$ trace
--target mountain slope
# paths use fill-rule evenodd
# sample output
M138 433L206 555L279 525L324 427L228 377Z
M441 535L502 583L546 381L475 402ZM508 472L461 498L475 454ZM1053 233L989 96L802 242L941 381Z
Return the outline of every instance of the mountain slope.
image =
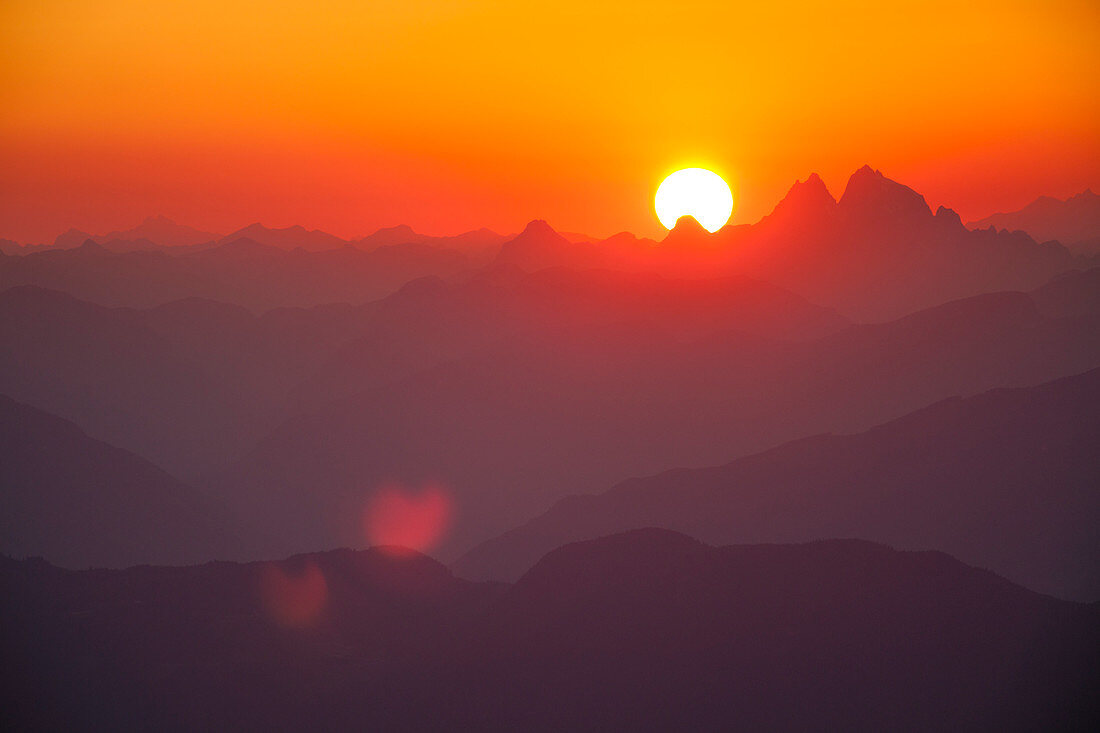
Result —
M33 287L19 287L0 292L0 392L77 423L92 436L134 451L179 476L192 476L200 467L215 465L231 456L248 433L248 415L241 398L218 372L208 371L149 325L140 312L106 308L72 298L65 294Z
M1003 230L1026 232L1038 241L1056 240L1076 252L1093 254L1100 251L1100 197L1089 189L1065 200L1042 196L1018 211L995 214L967 224L970 229L984 229L990 227Z
M20 556L41 556L54 563L70 567L119 567L141 563L182 564L239 552L236 540L231 538L228 520L197 493L134 454L88 437L74 424L0 395L0 548L0 552Z
M650 474L671 466L710 465L821 431L857 432L952 395L972 395L995 387L1032 385L1100 366L1100 323L1095 315L1052 318L1044 315L1027 293L1000 293L963 300L886 324L855 326L806 342L778 341L743 333L713 333L690 339L641 318L610 323L577 320L553 297L545 301L555 316L432 365L429 355L413 373L388 375L385 385L343 395L331 403L290 418L212 483L218 492L243 506L265 505L269 532L281 542L265 551L277 555L323 545L362 543L362 506L380 484L440 482L451 490L457 518L445 543L435 550L447 559L535 514L566 494L598 491L625 476ZM427 305L401 332L453 334L460 345L468 332L451 326L455 309L438 306L442 284L419 293ZM371 375L366 358L347 377ZM505 313L523 321L523 311L507 309ZM417 363L415 352L402 351L410 363Z
M734 331L759 337L799 340L815 338L841 329L848 323L837 314L765 282L733 277L688 281L646 273L550 268L532 273L509 267L495 269L460 283L448 283L436 278L419 279L375 304L361 335L325 360L315 376L303 387L303 396L314 404L363 392L363 386L399 380L411 373L498 347L504 341L534 333L556 334L620 323L646 323L661 333L679 338L692 338Z
M605 494L564 499L545 514L473 550L456 564L457 571L471 577L514 578L543 553L566 542L654 524L689 533L712 542L785 542L853 535L908 548L937 548L1034 589L1067 598L1100 600L1100 547L1094 530L1100 521L1100 494L1096 489L1100 468L1100 369L1084 374L1029 388L993 391L965 399L951 399L859 434L809 437L717 468L674 471L624 482Z

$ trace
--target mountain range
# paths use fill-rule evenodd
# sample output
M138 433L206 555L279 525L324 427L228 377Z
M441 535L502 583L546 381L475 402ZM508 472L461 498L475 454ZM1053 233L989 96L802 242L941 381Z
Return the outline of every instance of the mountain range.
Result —
M4 507L0 517L0 552L17 556L46 556L68 567L121 567L143 563L182 564L240 552L231 519L213 502L134 454L88 437L74 424L0 395L0 501Z
M221 728L405 729L562 730L691 730L843 728L849 730L1017 730L1072 726L1095 716L1097 609L1039 595L938 552L901 552L863 541L713 547L673 532L648 529L563 547L545 556L514 585L463 582L424 556L344 550L300 556L276 563L218 563L182 568L144 567L120 571L62 571L43 562L0 559L0 583L9 605L0 622L0 640L11 671L2 689L5 718L18 727L185 730Z
M339 302L355 304L383 296L417 276L465 277L488 264L532 271L558 266L658 273L679 278L748 277L768 281L858 321L883 321L950 300L987 292L1031 289L1070 269L1088 267L1091 261L1043 238L1042 244L1024 232L965 228L956 213L942 206L933 214L921 195L866 165L851 176L840 199L834 199L817 175L796 183L770 214L754 225L727 226L711 235L689 218L681 221L660 244L624 232L604 240L555 232L545 221L534 221L517 236L508 237L483 229L452 237L422 236L406 226L389 227L354 242L299 226L276 229L254 224L220 238L154 216L134 229L90 237L75 230L62 235L54 245L81 251L74 257L54 251L38 251L0 258L0 288L27 283L60 290L106 305L147 307L186 297L202 297L243 305L254 310ZM1087 192L1067 202L1061 220L1088 229L1092 199ZM89 240L104 249L85 246Z
M466 257L457 251L419 244L397 245L367 252L348 246L311 253L299 248L289 251L245 237L209 247L189 248L177 253L166 247L117 253L91 240L74 249L53 249L16 257L0 257L0 288L31 284L57 290L103 305L147 308L190 297L210 299L242 306L258 312L289 306L305 307L338 302L360 303L382 297L414 278L431 275L452 276L470 269Z
M863 430L953 395L971 395L996 387L1031 385L1100 366L1099 313L1048 317L1031 294L1003 292L955 302L884 324L853 326L803 341L779 341L732 330L680 337L644 320L610 323L554 323L488 343L469 354L368 380L369 387L289 418L208 485L245 514L262 505L268 520L284 518L273 532L280 540L268 553L361 541L360 515L365 498L380 484L392 479L412 486L439 479L451 487L460 515L440 553L445 558L492 532L507 529L564 495L597 491L626 476L650 474L671 466L708 466L817 432ZM423 313L462 313L445 299L430 299ZM431 337L432 329L410 320L403 331ZM366 365L371 358L340 356L337 362ZM448 324L446 332L465 344L464 331ZM1075 280L1067 277L1058 288L1073 289Z
M624 482L602 494L565 498L544 514L466 554L454 567L465 577L515 580L537 557L562 544L638 527L663 526L718 543L794 542L826 537L861 537L909 549L940 548L969 563L992 570L1030 588L1061 597L1095 602L1100 599L1100 549L1093 531L1100 519L1100 498L1094 488L1100 465L1095 449L1100 439L1100 369L1033 387L992 391L964 399L952 398L858 434L810 436L719 467L675 470Z
M150 216L133 228L126 230L118 230L100 235L92 235L74 228L58 236L53 243L54 248L75 248L90 240L104 246L114 242L119 249L141 249L149 247L195 247L218 240L218 235L174 222L165 216ZM134 242L144 242L147 246L134 246Z
M75 230L40 248L0 240L0 721L14 730L1092 730L1100 716L1095 694L1100 678L1100 493L1100 263L1085 240L1058 242L1088 231L1091 193L968 228L945 206L933 212L919 193L864 166L835 198L816 174L796 183L766 218L709 233L687 215L659 242L623 232L601 241L535 220L514 236L482 229L451 237L425 236L401 224L352 241L310 228L251 225L223 236L152 217L134 228L91 237Z
M728 225L711 235L690 217L681 219L660 244L624 233L596 243L570 243L538 221L505 246L498 259L532 271L555 265L652 271L687 277L711 277L719 273L733 273L769 281L858 321L883 321L950 300L993 291L1031 289L1080 262L1057 242L1038 243L1022 232L970 231L954 212L941 206L934 214L920 194L866 166L852 174L839 201L833 198L818 175L794 184L773 212L754 225Z
M991 294L948 304L881 325L856 325L768 284L745 280L679 281L649 275L555 269L530 274L499 269L465 283L419 280L376 304L274 310L260 317L229 305L191 299L147 310L108 309L38 288L14 288L0 295L0 392L75 423L93 437L138 454L222 500L267 539L242 556L268 556L364 541L358 517L377 486L392 479L413 486L441 480L451 491L461 513L439 551L449 559L520 523L566 495L599 491L626 476L651 474L672 466L712 465L818 432L863 430L953 395L972 395L996 387L1031 385L1100 366L1098 270L1066 275L1033 292Z
M1044 195L1022 209L1013 212L999 213L971 222L967 226L972 229L982 229L992 227L999 230L1024 231L1038 241L1057 240L1071 250L1082 254L1093 255L1100 253L1100 196L1087 189L1081 193L1062 200Z

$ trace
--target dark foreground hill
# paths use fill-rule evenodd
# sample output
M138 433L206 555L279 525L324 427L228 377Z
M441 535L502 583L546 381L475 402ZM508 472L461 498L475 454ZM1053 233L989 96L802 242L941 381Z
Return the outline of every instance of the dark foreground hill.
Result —
M568 542L651 525L683 531L712 542L798 542L830 537L863 537L910 549L940 548L972 564L991 569L1025 586L1063 597L1094 601L1100 598L1100 493L1097 482L1100 472L1100 369L1029 388L996 390L965 399L953 398L855 435L824 435L796 441L716 468L671 471L647 478L630 480L601 495L566 498L538 518L474 549L455 565L467 577L514 579L544 552Z
M863 541L830 541L807 544L711 547L672 532L649 529L564 547L546 556L514 586L461 581L426 557L376 550L328 552L275 563L71 572L36 561L0 560L4 678L0 712L8 729L131 730L825 730L1084 730L1094 721L1099 622L1097 609L1036 594L937 552L899 552Z

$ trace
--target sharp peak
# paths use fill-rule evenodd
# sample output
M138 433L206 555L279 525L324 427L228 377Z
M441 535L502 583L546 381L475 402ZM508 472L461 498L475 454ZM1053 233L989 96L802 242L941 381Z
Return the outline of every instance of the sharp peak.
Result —
M703 227L695 217L689 214L684 214L678 218L675 224L662 241L667 242L687 242L696 241L713 236L707 229Z
M564 239L564 237L552 227L544 219L534 219L527 224L519 236L533 236L552 235L556 237Z
M822 202L836 203L836 201L820 176L816 173L812 173L803 181L798 179L793 183L784 197L775 208L778 209L786 203L797 201L815 200Z
M900 205L915 211L919 210L931 215L931 210L923 196L908 186L887 177L880 171L865 164L852 174L838 203L843 207L860 206L868 202L880 204L885 201L892 201L894 206Z
M93 239L89 237L77 248L83 251L88 252L108 253L108 250Z
M886 176L881 170L872 168L869 164L865 164L851 174L846 185L849 187L854 183L860 184L874 182L881 186L890 185L910 190L910 188Z
M940 220L953 223L962 228L963 224L961 218L957 212L950 208L940 204L935 213L935 217Z
M245 233L259 231L269 231L271 230L260 222L253 222L231 232L224 237L224 239L244 235Z
M685 232L692 231L700 231L707 234L711 233L691 214L685 214L678 217L672 230Z

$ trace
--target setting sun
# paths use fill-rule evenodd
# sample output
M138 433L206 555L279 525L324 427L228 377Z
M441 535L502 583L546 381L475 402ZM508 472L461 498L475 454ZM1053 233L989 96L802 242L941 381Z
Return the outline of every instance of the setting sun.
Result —
M4 730L166 730L515 730L1060 730L1099 717L1100 624L1100 1L682 0L0 0L0 636Z
M705 229L713 233L725 225L733 212L733 197L729 185L716 173L702 168L688 168L677 171L666 177L659 187L655 197L655 209L660 222L671 230L682 215L692 215Z

